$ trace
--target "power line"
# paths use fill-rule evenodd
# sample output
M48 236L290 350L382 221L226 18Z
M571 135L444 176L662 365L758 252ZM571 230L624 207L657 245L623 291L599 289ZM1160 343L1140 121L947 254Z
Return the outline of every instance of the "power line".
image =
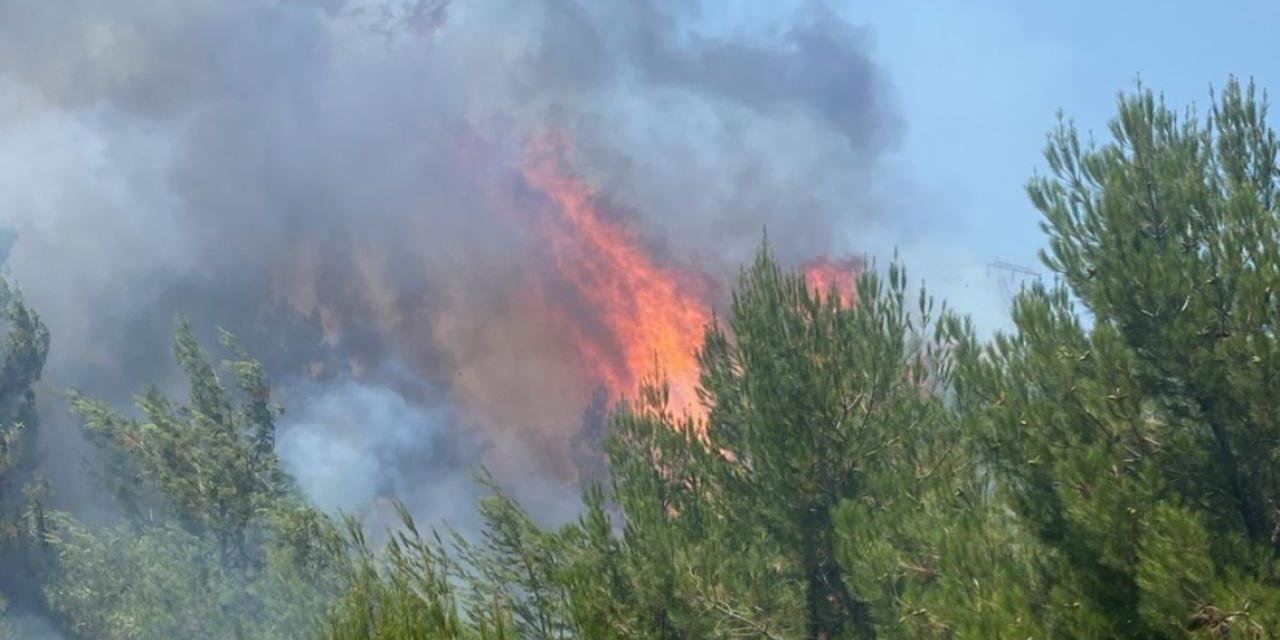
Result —
M997 277L1003 295L1007 298L1012 298L1016 292L1015 288L1020 289L1025 280L1032 279L1039 282L1041 274L1030 267L997 260L987 264L987 276L991 276L993 271L998 272Z
M1029 267L1001 261L994 261L987 264L988 272L992 269L999 270L1032 278L1039 280L1041 274L1037 271Z

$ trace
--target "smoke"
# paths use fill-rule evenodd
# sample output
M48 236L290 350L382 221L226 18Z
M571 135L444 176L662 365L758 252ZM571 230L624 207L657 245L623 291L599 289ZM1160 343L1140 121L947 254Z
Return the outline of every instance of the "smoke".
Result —
M0 640L63 640L66 638L47 620L37 616L25 614L15 614L11 615L0 615Z
M320 504L359 511L393 494L424 514L463 518L452 502L470 499L469 474L482 462L552 512L573 474L567 448L596 385L565 359L564 333L527 303L530 274L550 274L552 260L530 223L551 203L519 171L528 139L555 130L574 142L574 173L599 196L602 214L625 224L657 262L723 280L751 255L765 226L784 261L850 250L832 243L874 222L876 206L862 191L901 129L885 81L870 57L870 34L815 2L802 4L780 21L750 23L698 2L530 0L91 1L0 0L0 222L16 231L8 266L55 336L47 378L121 403L147 381L180 391L167 346L175 313L186 313L211 334L215 324L234 330L281 382L290 407L279 440L282 457ZM64 422L45 429L50 459L72 449L74 427Z
M320 508L378 518L378 507L399 499L414 513L431 514L465 530L476 530L471 504L477 496L476 486L456 471L475 461L481 444L467 433L451 428L459 422L441 405L424 409L389 388L348 381L328 389L313 389L299 400L298 412L279 426L278 438L282 464Z

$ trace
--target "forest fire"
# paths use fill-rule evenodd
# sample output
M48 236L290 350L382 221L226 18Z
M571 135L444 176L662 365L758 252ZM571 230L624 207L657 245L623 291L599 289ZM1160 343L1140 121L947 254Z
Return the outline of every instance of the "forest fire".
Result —
M651 374L661 373L668 384L668 409L700 418L706 413L697 396L700 373L697 354L714 308L725 302L717 275L667 258L646 242L634 212L620 211L583 173L571 141L562 132L531 136L517 157L489 155L483 135L465 141L461 163L479 175L496 160L510 181L485 181L488 203L477 225L497 223L517 237L514 256L489 247L468 256L467 249L427 252L418 250L436 230L426 224L397 238L372 240L355 245L305 240L273 273L276 289L303 317L316 318L341 362L320 370L327 373L348 371L357 378L400 375L378 366L392 352L431 387L439 389L469 424L511 448L495 455L526 458L555 473L565 470L570 438L582 427L583 408L596 401L595 388L607 390L602 406L636 394ZM820 257L800 265L808 287L825 294L833 286L842 305L856 303L855 281L866 265L861 259Z
M547 242L557 277L567 283L593 316L587 323L573 316L572 311L544 296L545 306L573 336L575 355L587 374L607 387L613 397L633 394L644 377L660 369L670 385L670 407L677 411L702 412L696 394L699 372L696 354L710 316L700 277L658 263L642 246L634 230L603 216L594 191L572 172L572 148L562 134L550 134L532 141L521 169L527 183L544 193L553 206L554 214L540 223L537 230Z
M842 307L849 307L857 302L857 280L865 268L865 261L859 257L851 256L835 259L822 255L805 263L803 269L806 285L823 300L833 289L839 297L839 301Z

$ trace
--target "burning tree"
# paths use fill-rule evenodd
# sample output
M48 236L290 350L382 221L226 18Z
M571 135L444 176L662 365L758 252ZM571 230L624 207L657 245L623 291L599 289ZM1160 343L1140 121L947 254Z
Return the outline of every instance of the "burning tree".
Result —
M701 398L708 412L704 420L673 408L669 387L660 379L643 384L639 396L618 408L606 447L613 479L609 490L587 489L586 514L578 524L556 532L539 531L513 501L499 494L489 504L488 550L471 555L500 559L476 579L480 592L507 599L527 637L654 638L698 637L833 638L872 637L897 627L908 606L954 599L986 566L949 557L940 523L947 517L979 530L989 512L976 474L964 474L958 422L941 395L920 392L921 379L946 379L948 359L935 345L966 328L944 311L936 316L929 296L908 297L905 271L893 264L885 277L863 272L847 293L858 305L833 301L802 274L784 273L766 247L742 277L724 326L711 326L699 353ZM945 557L952 572L940 573L939 559Z
M1280 428L1271 413L1280 389L1275 329L1280 271L1280 143L1265 123L1265 103L1232 80L1206 120L1180 119L1146 91L1122 99L1111 145L1084 148L1070 125L1060 129L1047 152L1053 175L1032 181L1031 199L1046 217L1051 249L1044 259L1063 279L1055 287L1032 286L1016 299L1014 332L981 344L968 323L910 291L901 264L878 272L858 262L815 261L796 273L781 269L766 246L743 272L723 322L713 321L672 380L637 376L640 352L684 347L703 313L637 314L633 346L592 362L603 380L573 445L585 486L580 520L546 530L498 487L478 505L486 525L479 540L423 536L409 517L380 554L372 551L356 521L340 539L328 517L308 507L273 459L274 417L261 367L237 349L227 366L241 393L228 390L184 323L174 349L192 387L183 406L152 391L139 399L143 420L76 396L75 405L121 464L111 470L138 505L124 526L93 531L60 514L41 533L57 554L59 574L44 585L46 599L74 630L105 637L295 637L335 584L341 587L319 632L329 638L566 639L1037 637L1273 637L1280 622ZM529 168L571 230L596 233L590 270L570 261L563 266L589 298L619 289L678 311L693 296L597 216L590 191L553 166ZM11 299L3 375L6 444L29 403L49 339L35 315ZM624 314L606 305L605 342L627 339ZM609 393L631 383L639 392L609 412Z

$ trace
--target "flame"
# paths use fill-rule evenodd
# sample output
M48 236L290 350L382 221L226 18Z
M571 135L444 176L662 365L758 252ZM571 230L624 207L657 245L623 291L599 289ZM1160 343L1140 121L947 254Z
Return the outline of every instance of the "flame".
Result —
M838 297L841 306L847 308L857 303L856 281L865 268L865 260L855 256L847 256L837 259L830 258L825 254L806 262L802 269L806 284L821 299L825 299L830 292L834 291Z
M340 373L400 381L402 365L428 382L429 394L442 389L462 424L485 431L493 445L486 454L495 469L530 464L561 479L572 479L570 435L579 424L597 386L606 388L610 397L633 396L657 369L669 384L668 408L704 419L707 411L698 397L700 370L697 354L714 304L726 298L713 276L728 274L658 257L626 216L620 216L576 167L571 144L562 133L532 137L511 165L510 148L478 133L460 143L459 161L478 178L469 193L492 200L477 211L476 234L438 226L436 217L424 216L390 234L304 234L272 270L273 292L320 326L325 341L342 360L332 363ZM807 285L824 297L833 289L844 306L857 303L854 282L865 266L861 259L820 257L801 266Z
M557 324L572 334L577 356L587 373L615 395L633 395L646 376L660 368L669 384L669 407L698 415L701 411L696 392L699 376L697 356L704 330L710 318L694 275L658 263L644 248L634 229L603 216L594 190L572 171L572 149L563 134L536 137L528 147L521 169L526 182L549 198L553 211L536 228L547 244L557 277L567 283L586 309L587 320L566 305L553 303L548 295L543 296Z

